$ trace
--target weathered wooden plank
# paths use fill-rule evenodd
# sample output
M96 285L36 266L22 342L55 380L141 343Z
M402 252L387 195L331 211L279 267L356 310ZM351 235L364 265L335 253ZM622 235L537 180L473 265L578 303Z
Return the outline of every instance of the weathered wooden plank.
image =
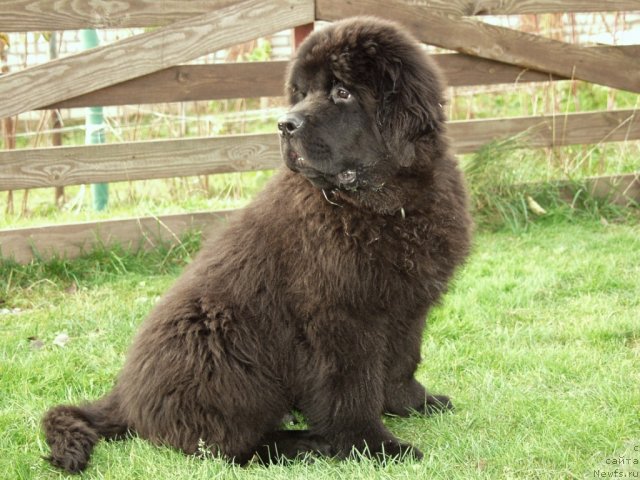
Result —
M15 150L0 152L0 191L27 188L148 179L270 169L281 165L281 161L278 136L274 134L259 134L193 139L152 141L99 145Z
M201 65L179 65L124 82L52 105L42 107L47 109L80 107L155 103L240 98L250 98L283 95L284 79L287 62L283 61Z
M72 30L87 28L113 28L158 27L207 13L238 2L240 0L161 0L95 0L89 1L67 0L2 0L2 14L0 18L0 32Z
M66 185L187 176L240 171L250 171L276 168L281 165L278 136L274 134L261 134L207 138L152 141L131 143L0 151L0 191ZM458 154L472 152L489 142L519 135L519 146L537 147L633 140L640 139L640 114L633 110L608 112L582 113L566 115L449 122L449 131Z
M455 121L449 123L449 132L458 153L470 153L490 142L518 136L518 146L535 148L561 146L579 144L593 144L617 141L640 140L640 113L635 110L616 111L532 117L522 117L469 121Z
M313 20L313 5L307 0L244 0L223 8L111 44L0 77L0 117L10 116L81 95L101 88L167 68L176 64L194 59L207 53Z
M506 83L517 83L542 82L564 80L565 78L547 73L528 69L502 62L457 53L455 54L436 54L431 56L441 69L448 86L456 87L482 85L492 85Z
M402 3L408 6L418 8L427 8L431 11L459 16L490 15L533 14L554 13L592 12L623 11L633 11L640 10L637 0L496 0L402 0ZM333 16L334 10L343 8L343 3L358 4L359 0L348 2L341 0L316 0L316 18L320 20ZM380 6L388 12L390 7L379 1ZM379 12L371 13L380 15L384 18L389 18Z
M590 178L585 182L589 194L598 199L606 199L614 204L626 206L631 205L640 205L640 172L632 174L614 176L606 176ZM576 190L568 186L566 191Z
M640 58L621 50L600 51L498 26L491 25L470 18L438 13L428 8L409 6L401 0L390 0L383 4L375 0L359 0L355 2L330 2L331 8L321 9L316 15L320 20L336 20L353 15L377 15L398 21L410 29L418 38L426 43L472 55L542 71L569 78L574 78L640 93Z
M85 28L113 28L154 27L161 26L209 12L236 0L165 0L161 2L156 0L95 0L88 2L69 0L3 0L0 21L0 32L71 30ZM427 6L431 9L457 15L491 15L569 12L624 11L640 10L637 0L424 0L405 0L413 5L420 4ZM315 3L320 17L324 15L323 11L334 6L336 0L320 0Z
M287 61L274 61L272 62L247 62L205 65L179 65L111 86L43 108L50 109L81 107L191 101L282 95ZM438 54L431 56L441 68L450 86L486 85L504 83L520 83L562 80L565 78L504 63L463 54ZM606 50L622 50L630 54L640 56L640 46L619 46L617 47L588 47Z
M49 259L53 256L72 258L88 252L97 246L109 246L120 245L127 249L152 248L160 244L177 244L181 235L191 230L203 231L207 234L213 234L234 211L229 210L216 212L203 212L128 219L78 223L62 225L4 230L0 231L0 258L11 259L21 263L27 263L35 258Z
M431 56L440 67L448 85L456 87L461 86L490 85L494 84L511 83L544 82L549 81L565 80L568 78L501 62L494 60L486 59L464 54L436 54ZM610 52L622 51L625 55L640 56L640 46L600 46L586 48L593 48L605 53Z
M504 0L404 0L411 5L420 5L435 10L455 15L493 15L526 14L560 13L583 12L626 11L634 11L640 8L637 0ZM336 0L320 0L315 3L322 6Z

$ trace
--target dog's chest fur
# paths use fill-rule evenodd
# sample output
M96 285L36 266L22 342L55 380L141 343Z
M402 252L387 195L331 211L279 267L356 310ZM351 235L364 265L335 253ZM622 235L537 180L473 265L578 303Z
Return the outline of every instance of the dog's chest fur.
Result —
M404 303L403 308L411 305L416 315L442 293L444 282L434 282L449 265L439 265L438 254L447 242L446 231L432 224L424 211L398 212L391 215L384 215L358 210L348 205L337 206L320 199L306 199L318 203L314 209L305 210L306 214L301 218L292 217L291 221L297 223L295 230L277 233L283 235L283 248L299 251L299 255L283 254L291 262L284 270L294 274L287 279L292 297L297 297L306 311L326 307L327 303L352 308L358 311L367 311L392 309Z

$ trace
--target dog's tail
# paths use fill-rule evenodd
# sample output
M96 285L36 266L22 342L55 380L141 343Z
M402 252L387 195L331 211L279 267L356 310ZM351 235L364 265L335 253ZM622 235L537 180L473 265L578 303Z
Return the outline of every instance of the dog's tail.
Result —
M114 395L109 395L94 403L82 406L74 406L60 405L52 408L44 415L43 424L47 442L51 450L51 455L46 458L51 464L70 473L78 473L85 469L87 465L94 446L101 438L110 439L116 439L125 435L128 430L128 426L122 418L117 400Z

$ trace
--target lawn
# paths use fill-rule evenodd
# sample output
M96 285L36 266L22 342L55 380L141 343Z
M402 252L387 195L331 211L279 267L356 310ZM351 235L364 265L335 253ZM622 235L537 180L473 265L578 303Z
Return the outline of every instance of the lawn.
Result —
M523 231L478 232L472 257L460 273L442 305L432 314L423 341L423 361L416 375L434 391L450 394L456 405L456 411L430 418L386 418L386 423L397 436L418 446L425 454L424 460L382 465L367 461L296 463L291 465L231 467L216 459L191 458L136 438L120 442L98 444L84 479L235 478L239 479L346 478L466 479L471 478L596 478L622 472L630 479L640 475L640 227L636 221L618 225L586 220L538 223ZM183 250L136 255L104 250L84 259L23 267L5 264L0 271L0 463L0 477L9 479L64 478L40 458L48 452L38 423L44 410L54 404L95 398L110 389L132 335L159 295L168 288L190 255ZM198 242L192 238L188 249Z

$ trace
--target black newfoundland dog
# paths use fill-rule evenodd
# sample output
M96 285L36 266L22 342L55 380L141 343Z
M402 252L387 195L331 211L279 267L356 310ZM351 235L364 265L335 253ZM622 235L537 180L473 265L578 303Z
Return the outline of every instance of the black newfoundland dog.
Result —
M422 455L417 449L398 440L382 425L381 414L428 413L452 407L448 397L430 395L414 377L427 313L442 295L454 271L469 251L471 225L463 179L446 140L443 89L438 73L418 42L397 25L368 17L340 21L308 36L290 67L286 87L291 109L278 123L286 169L275 176L262 193L205 247L147 318L136 337L113 390L98 401L81 406L56 406L42 420L53 464L71 473L83 470L98 439L122 437L129 433L194 454L204 445L228 460L243 464L255 457L266 461L313 452L345 458L355 451L370 455ZM294 409L302 412L310 430L280 430L281 420Z

